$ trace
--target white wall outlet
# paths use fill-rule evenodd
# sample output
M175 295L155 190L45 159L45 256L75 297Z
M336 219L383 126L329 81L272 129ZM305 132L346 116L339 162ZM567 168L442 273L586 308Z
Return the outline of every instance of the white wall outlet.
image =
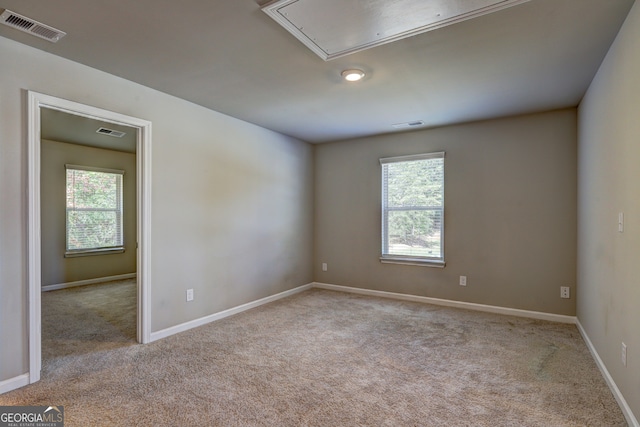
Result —
M563 298L567 299L570 298L570 287L566 286L564 286L560 288L560 297Z
M462 286L467 286L467 276L460 276L459 281L459 285Z
M186 301L188 302L193 301L194 297L194 290L192 289L187 289L186 294Z
M624 230L624 216L623 212L619 212L618 217L618 230L621 234Z
M621 350L621 359L623 366L627 366L627 347L625 343L623 342L622 341Z
M328 271L328 267L327 263L322 263L322 271Z

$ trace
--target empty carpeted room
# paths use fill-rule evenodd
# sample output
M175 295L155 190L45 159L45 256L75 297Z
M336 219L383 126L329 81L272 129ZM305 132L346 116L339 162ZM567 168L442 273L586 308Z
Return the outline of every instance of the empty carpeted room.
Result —
M640 7L634 0L376 1L263 0L98 2L0 0L0 355L0 413L27 406L63 409L65 425L206 425L637 426L640 415L640 269L640 68ZM84 170L114 175L119 190L117 243L85 248L71 246L70 218L83 215L69 207L69 177Z

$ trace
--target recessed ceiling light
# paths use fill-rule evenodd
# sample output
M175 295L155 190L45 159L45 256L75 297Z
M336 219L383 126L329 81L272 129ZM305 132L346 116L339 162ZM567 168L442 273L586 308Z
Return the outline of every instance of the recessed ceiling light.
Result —
M362 70L356 69L349 69L348 70L344 70L341 74L344 79L350 82L355 82L361 80L365 75L365 74Z

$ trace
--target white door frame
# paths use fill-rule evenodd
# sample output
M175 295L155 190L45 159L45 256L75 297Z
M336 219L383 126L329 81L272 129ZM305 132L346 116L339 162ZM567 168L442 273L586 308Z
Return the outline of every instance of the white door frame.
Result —
M34 383L40 379L41 365L41 208L40 204L41 144L41 108L47 108L111 123L129 126L137 129L137 240L138 244L137 255L137 342L142 343L149 343L151 339L150 286L151 163L151 122L122 114L35 92L28 90L28 258L29 374L29 382Z

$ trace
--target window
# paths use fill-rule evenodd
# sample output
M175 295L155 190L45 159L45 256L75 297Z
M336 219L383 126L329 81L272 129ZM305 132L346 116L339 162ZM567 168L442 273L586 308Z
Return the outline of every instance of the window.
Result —
M66 256L119 252L123 252L123 206L122 187L124 171L69 165L65 165L66 169Z
M382 262L390 262L416 264L430 264L444 267L444 230L443 226L444 212L444 152L426 154L380 159L382 170Z

